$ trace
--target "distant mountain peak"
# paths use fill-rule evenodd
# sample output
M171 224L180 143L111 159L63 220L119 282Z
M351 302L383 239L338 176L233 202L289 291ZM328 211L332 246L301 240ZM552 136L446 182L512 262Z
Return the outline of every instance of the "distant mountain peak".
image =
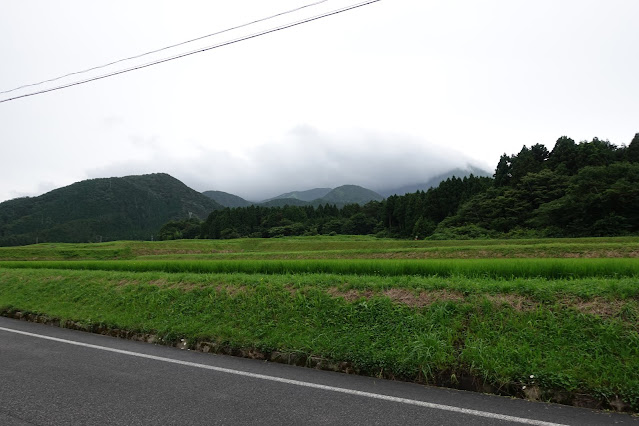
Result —
M319 198L322 198L332 190L332 188L314 188L308 190L298 191L294 191L282 194L275 197L264 200L261 202L264 203L278 199L295 199L310 202Z
M380 201L384 199L383 196L369 189L356 185L348 184L350 185L343 185L333 189L320 200L332 203L355 203L364 204L370 201Z
M254 204L236 195L221 191L214 191L212 190L203 192L202 194L210 198L219 204L223 206L232 208L237 207L246 207Z
M423 181L398 187L372 190L358 185L348 184L333 188L315 188L307 190L286 192L275 197L265 199L259 202L251 202L235 195L220 191L207 191L202 193L226 207L244 207L250 205L260 205L266 207L280 207L286 205L302 206L307 205L334 204L340 206L353 203L364 204L370 201L380 201L392 195L402 195L419 191L426 191L432 187L436 187L443 181L454 176L462 178L471 174L478 176L490 176L492 174L470 164L463 168L457 168Z
M476 176L492 176L492 174L482 169L468 164L466 168L456 168L442 174L438 175L419 183L409 184L394 188L381 189L377 191L386 197L393 195L403 195L409 193L414 193L418 191L426 191L432 187L436 187L443 181L454 176L460 178L468 176L472 174Z

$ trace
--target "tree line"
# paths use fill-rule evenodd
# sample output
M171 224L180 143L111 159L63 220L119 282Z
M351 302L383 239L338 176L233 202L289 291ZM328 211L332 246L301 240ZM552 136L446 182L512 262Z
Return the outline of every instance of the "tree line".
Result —
M336 205L267 207L255 206L223 209L212 212L204 222L194 219L170 222L161 227L159 239L200 238L223 239L245 237L273 237L297 235L376 235L381 237L446 239L453 238L606 236L635 234L639 232L639 133L628 146L618 146L596 138L578 143L567 137L561 137L550 152L543 144L525 146L516 154L501 156L492 177L475 176L453 177L426 191L391 196L381 202L373 201L363 205L350 204L338 209Z

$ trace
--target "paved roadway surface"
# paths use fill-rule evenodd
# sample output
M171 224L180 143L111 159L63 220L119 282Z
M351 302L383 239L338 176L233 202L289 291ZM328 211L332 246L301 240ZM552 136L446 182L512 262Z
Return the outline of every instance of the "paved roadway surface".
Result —
M603 413L585 409L513 399L309 369L245 359L194 352L130 341L0 317L0 425L199 425L504 425L508 424L639 425L639 418L623 414Z

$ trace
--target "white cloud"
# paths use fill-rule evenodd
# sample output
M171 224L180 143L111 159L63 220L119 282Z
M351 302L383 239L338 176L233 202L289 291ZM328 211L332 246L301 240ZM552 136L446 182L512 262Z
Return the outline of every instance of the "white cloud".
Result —
M152 159L121 162L94 169L90 172L89 177L120 176L140 173L167 172L198 191L219 190L236 194L252 200L261 200L284 192L322 187L334 187L346 184L355 184L374 189L385 189L413 183L424 182L437 175L456 167L465 167L471 159L455 151L402 135L373 133L352 129L329 133L320 131L309 126L299 126L289 132L280 141L272 141L245 151L241 156L223 150L200 148L196 155L182 157L177 159L168 152L156 153Z

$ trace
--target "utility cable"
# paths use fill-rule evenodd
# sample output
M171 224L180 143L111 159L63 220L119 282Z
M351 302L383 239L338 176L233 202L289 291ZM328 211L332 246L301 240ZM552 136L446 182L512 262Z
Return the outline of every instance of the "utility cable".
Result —
M130 60L135 59L183 45L221 34L269 20L285 15L296 12L300 10L314 6L327 2L328 0L321 0L314 3L309 4L290 10L278 13L274 15L237 26L233 27L189 40L137 55L118 60L102 65L75 72L73 72L57 77L35 83L23 85L6 91L0 91L0 94L6 94L21 89L40 85L46 83L56 81L67 77L92 71Z
M145 68L162 63L211 50L243 41L297 26L331 16L378 2L382 0L369 0L350 6L348 6L298 21L269 29L210 46L159 60L113 72L99 76L62 85L51 88L3 99L0 100L1 103L63 89L110 77Z

